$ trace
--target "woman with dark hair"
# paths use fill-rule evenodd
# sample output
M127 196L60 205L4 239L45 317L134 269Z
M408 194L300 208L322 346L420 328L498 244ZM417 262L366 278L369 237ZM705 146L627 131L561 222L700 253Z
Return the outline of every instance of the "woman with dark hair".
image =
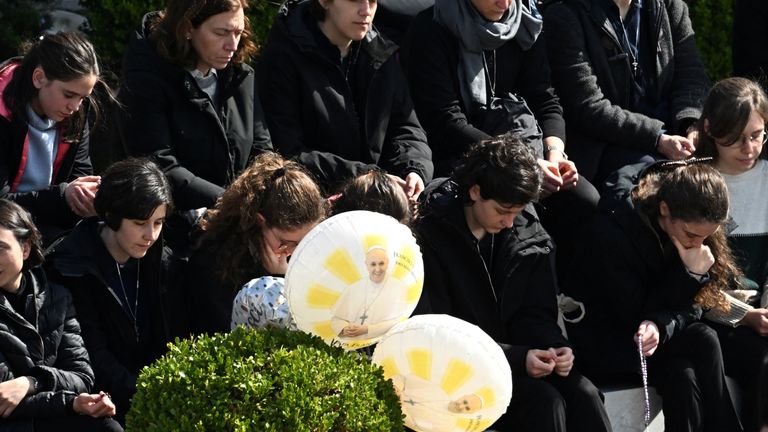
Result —
M336 214L356 210L364 210L376 212L391 216L403 224L408 225L412 218L412 212L413 204L409 202L402 188L383 171L375 169L347 181L338 194L328 199L332 202L332 214Z
M44 273L40 267L43 261L41 237L28 212L15 203L0 198L0 428L4 431L54 431L67 430L90 431L123 431L114 420L107 418L115 414L115 405L107 393L89 394L94 382L93 372L80 333L80 329L69 292L64 288L48 284Z
M727 312L729 307L723 291L737 283L739 272L729 250L723 226L728 216L729 206L727 187L721 175L705 161L693 159L632 165L617 171L608 181L600 202L602 213L594 220L583 237L567 294L584 303L586 312L582 322L568 326L568 335L580 353L582 369L592 376L611 378L634 376L640 368L641 359L647 359L647 378L662 396L666 431L738 431L742 429L726 384L721 346L714 330L700 321L703 309Z
M202 234L196 251L191 256L186 286L191 290L192 309L190 313L193 333L230 331L232 304L239 289L250 280L266 275L283 276L287 269L287 260L303 237L325 216L324 203L319 188L301 166L274 153L266 153L257 157L253 162L227 189L215 207L205 214L201 222Z
M378 4L373 0L303 0L285 2L274 22L269 39L260 60L259 88L263 97L266 116L276 149L288 157L294 157L312 173L322 187L329 191L336 189L342 182L377 167L386 170L401 187L411 201L415 201L433 174L431 154L424 134L414 112L407 85L398 60L398 47L378 32L371 24Z
M248 5L247 0L169 0L165 11L146 14L138 30L133 34L125 55L123 70L124 81L118 97L126 108L121 120L121 133L128 155L151 155L168 177L172 187L174 200L179 211L213 206L226 187L243 171L255 155L271 147L270 137L264 125L261 107L254 85L254 71L246 63L255 51L249 23L243 11Z
M0 196L18 203L31 212L47 241L63 231L70 228L81 218L95 215L93 201L98 185L99 178L94 176L89 154L89 117L91 108L98 113L98 105L90 95L98 83L110 94L100 78L100 68L93 45L78 33L59 33L45 35L34 42L26 44L24 57L10 59L0 65L0 141L2 148L0 155Z
M82 327L84 341L93 363L97 385L110 393L118 403L117 417L122 423L130 405L130 399L136 390L136 378L140 370L165 352L167 343L177 336L185 336L186 330L178 296L174 289L174 276L177 264L160 239L165 217L172 209L171 189L166 178L155 164L145 159L128 159L114 164L103 173L101 185L94 202L98 217L84 220L65 238L54 246L50 255L49 275L52 281L68 288L72 292Z
M727 374L736 379L742 390L742 420L747 431L758 431L757 415L758 385L754 378L759 373L762 363L768 356L768 269L768 163L765 159L766 123L768 119L768 98L758 84L744 78L729 78L714 84L705 102L699 123L699 143L697 155L714 157L714 165L723 176L727 185L730 202L729 215L733 222L727 235L729 243L745 276L742 287L734 286L726 292L730 305L728 314L709 313L705 316L717 323L711 326L719 333Z

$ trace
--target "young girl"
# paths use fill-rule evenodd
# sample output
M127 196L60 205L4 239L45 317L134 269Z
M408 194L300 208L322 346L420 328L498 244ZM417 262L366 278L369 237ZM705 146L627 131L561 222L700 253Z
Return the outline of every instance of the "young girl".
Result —
M164 175L155 164L145 159L129 159L113 164L104 172L101 185L94 202L98 218L85 219L64 239L52 248L50 273L52 279L72 291L82 327L86 347L92 360L98 385L113 396L118 403L117 419L122 422L130 406L129 401L136 389L136 379L140 369L165 353L167 343L176 336L185 336L184 320L176 315L185 309L176 305L179 295L173 291L174 260L160 239L163 223L172 206L171 189Z
M567 328L569 336L580 353L583 367L593 376L610 377L633 375L640 369L640 348L647 359L649 381L662 396L666 431L737 431L741 429L725 380L721 349L716 332L700 321L702 308L727 312L728 304L722 290L734 284L739 273L727 247L723 226L728 216L728 196L725 183L719 173L704 161L659 161L651 165L631 165L615 173L607 183L600 204L602 212L585 233L568 294L585 303L586 313L582 321Z
M63 229L71 228L79 218L95 215L93 204L99 178L93 175L89 154L88 127L89 109L98 110L98 106L90 95L98 83L110 93L100 80L100 69L93 46L82 36L76 33L47 34L26 47L24 58L13 58L0 65L0 140L2 144L0 168L0 196L17 202L31 212L47 239Z
M122 431L118 423L106 417L115 415L115 406L107 393L89 394L94 382L93 371L80 334L80 329L69 292L63 288L48 284L40 265L44 259L40 235L32 220L31 215L17 204L0 198L0 341L0 429L12 431L20 430L49 431L71 430L88 431Z
M297 163L286 160L274 153L266 153L258 157L227 189L215 208L208 211L201 223L203 233L198 247L190 259L190 267L186 284L191 291L192 310L191 311L193 333L230 331L232 303L239 289L248 281L266 275L284 275L287 269L287 259L307 232L325 216L324 203L317 185Z
M720 337L727 373L738 381L744 393L742 400L743 421L748 431L757 431L757 383L755 379L760 370L761 363L768 355L768 297L765 287L768 276L768 163L765 159L766 123L768 119L768 99L759 85L745 78L728 78L713 86L705 103L699 125L699 155L714 157L715 166L725 179L731 203L730 214L733 221L732 228L728 233L728 240L746 277L743 281L746 289L728 291L731 308L729 314L707 314L719 324L712 324Z

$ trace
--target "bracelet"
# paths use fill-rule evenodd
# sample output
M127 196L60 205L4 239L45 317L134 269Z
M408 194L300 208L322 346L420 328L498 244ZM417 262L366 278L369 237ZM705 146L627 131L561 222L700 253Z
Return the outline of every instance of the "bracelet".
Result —
M550 152L552 151L556 151L560 152L563 156L564 159L569 159L567 154L564 151L564 150L554 145L549 145L545 147L544 152L545 154Z

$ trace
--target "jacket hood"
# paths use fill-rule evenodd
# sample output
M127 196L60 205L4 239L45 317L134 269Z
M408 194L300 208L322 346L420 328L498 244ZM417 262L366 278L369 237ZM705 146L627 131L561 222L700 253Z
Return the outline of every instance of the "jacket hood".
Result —
M447 178L440 178L432 181L425 191L425 196L423 200L423 218L430 218L441 219L452 226L456 231L466 236L470 240L475 241L468 227L462 209L464 201L457 183ZM529 203L517 217L514 221L512 229L501 231L506 233L514 232L517 238L517 249L519 250L534 244L551 247L552 245L551 239L541 225L533 204Z
M10 120L11 116L10 108L7 107L3 98L5 90L10 82L14 72L21 64L21 57L15 57L0 63L0 116Z
M309 26L314 21L309 12L309 0L288 0L283 3L278 12L278 16L274 24L284 35L298 46L300 50L308 52L319 52L320 50L315 34ZM375 62L382 64L398 50L398 46L393 42L385 38L372 24L362 41L362 47L372 58Z

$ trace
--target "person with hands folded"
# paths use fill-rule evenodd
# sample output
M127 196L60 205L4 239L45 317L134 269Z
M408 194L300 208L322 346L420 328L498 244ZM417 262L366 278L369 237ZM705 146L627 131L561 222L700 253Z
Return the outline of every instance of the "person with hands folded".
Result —
M503 349L512 371L513 393L507 412L491 429L543 432L552 431L610 431L611 427L598 389L574 367L574 353L557 324L556 284L552 262L552 241L541 225L531 204L537 198L542 182L537 162L532 150L517 137L507 134L475 145L461 160L451 178L430 185L425 193L426 198L414 228L422 253L425 271L424 288L415 313L448 314L478 326L492 337Z
M647 360L648 379L662 397L666 431L741 431L742 427L725 381L723 355L716 331L701 321L703 311L727 311L729 307L723 290L738 284L739 273L727 244L724 226L729 212L728 192L722 177L706 158L632 165L617 171L608 181L600 203L601 212L582 237L576 265L570 275L572 282L566 294L584 303L586 314L579 323L567 324L568 333L580 355L580 367L588 374L606 379L635 377L640 368L639 346Z
M41 237L29 213L17 204L0 198L0 431L122 431L120 425L110 417L116 414L116 407L107 393L90 394L94 381L94 374L83 341L70 294L65 288L48 284L45 274L40 267L43 260Z

